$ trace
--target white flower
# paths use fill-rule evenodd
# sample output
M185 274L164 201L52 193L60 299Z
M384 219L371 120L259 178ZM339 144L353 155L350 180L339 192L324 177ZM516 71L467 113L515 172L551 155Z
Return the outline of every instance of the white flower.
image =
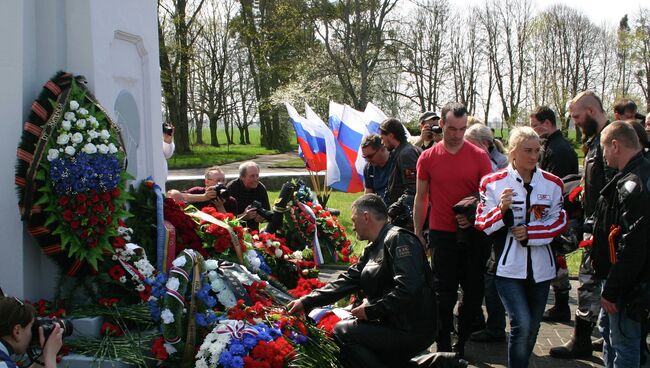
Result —
M67 120L72 121L76 121L76 117L74 113L75 112L66 112L64 115L64 119Z
M71 100L69 104L71 110L73 110L73 111L78 109L80 105L79 104L76 100Z
M97 119L93 116L89 116L88 119L92 125L98 124L98 123Z
M80 129L85 129L86 125L86 120L84 119L78 119L76 123L76 126Z
M186 260L185 256L181 256L177 258L171 263L175 266L181 268L186 264Z
M140 292L145 290L145 286L141 284L139 284L136 288L135 287L136 291Z
M49 149L48 152L47 159L48 161L52 161L58 158L59 152L58 150L54 149Z
M195 364L195 368L207 368L209 367L207 363L204 359L198 359Z
M108 146L104 144L99 144L101 145L97 145L97 151L101 154L107 154L109 152L109 148Z
M218 265L218 263L217 261L213 259L208 259L210 260L205 261L205 265L207 270L213 270L217 269Z
M174 277L170 277L167 282L166 285L167 288L174 291L177 291L180 284L178 278Z
M112 143L109 143L108 145L109 151L109 153L113 154L117 152L118 150L116 146Z
M63 120L61 125L62 127L65 131L69 131L70 130L72 125L70 121L68 120Z
M296 259L301 260L303 259L303 256L302 251L295 251L294 253L293 251L292 257Z
M215 280L218 276L218 274L214 271L209 271L208 273L208 277L211 282Z
M283 254L281 249L280 248L276 248L278 249L275 249L275 255L277 258L281 258Z
M164 347L167 352L167 353L171 355L177 352L176 348L172 345L168 343L164 343Z
M211 287L213 291L219 293L224 291L227 290L227 287L225 283L219 278L215 278L211 283Z
M172 312L168 309L164 309L161 313L161 318L165 324L169 324L175 321L174 316Z
M106 140L110 138L110 133L105 129L104 129L100 131L100 135L101 139L102 139Z
M83 140L83 136L81 133L77 132L72 135L71 140L74 143L81 143Z
M65 134L62 134L57 137L57 144L62 145L67 145L70 139L70 136L71 135L63 133Z
M122 283L126 283L127 281L127 280L126 276L121 276L119 280L121 284Z
M89 113L87 109L83 108L80 108L78 112L79 114L84 115L88 115L88 113Z
M154 268L146 258L144 258L135 262L134 264L138 269L141 274L146 277L150 277L153 273L154 272Z
M75 148L71 146L67 146L65 149L65 153L70 156L74 155L76 151L76 149Z
M89 137L93 138L91 139L97 139L95 138L99 137L99 133L97 131L93 130L89 130L87 133Z
M93 154L97 152L97 148L94 144L90 143L87 143L82 149L82 151L88 154Z

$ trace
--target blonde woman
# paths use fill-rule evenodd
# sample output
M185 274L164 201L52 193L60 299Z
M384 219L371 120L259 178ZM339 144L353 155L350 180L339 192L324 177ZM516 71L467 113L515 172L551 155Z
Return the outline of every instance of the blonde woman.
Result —
M555 260L550 244L553 238L563 232L567 224L566 214L562 208L563 183L559 178L537 167L541 146L539 137L531 127L519 127L511 131L508 148L509 167L483 177L480 186L481 202L478 207L475 226L493 238L497 262L494 266L496 288L510 319L510 336L508 344L508 366L512 368L527 367L536 339L549 291L550 282L555 276Z

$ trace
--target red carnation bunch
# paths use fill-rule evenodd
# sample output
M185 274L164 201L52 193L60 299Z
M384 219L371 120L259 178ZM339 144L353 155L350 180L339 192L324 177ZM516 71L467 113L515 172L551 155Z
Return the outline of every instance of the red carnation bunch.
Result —
M170 198L165 198L164 203L164 212L165 220L169 221L175 227L177 236L176 253L179 254L185 249L192 249L197 251L205 257L209 256L207 253L202 247L201 239L197 233L198 227L197 223L190 218L174 200Z
M121 328L114 324L109 322L104 322L101 327L101 332L103 336L108 336L119 337L124 335L124 333Z
M161 336L154 340L152 345L151 350L155 358L160 361L166 360L169 356L169 354L165 348L164 346L165 342L163 337Z
M312 290L320 288L326 285L326 283L322 282L316 278L311 278L307 279L303 278L299 278L297 284L296 288L287 291L295 298L299 298L310 293Z
M209 249L213 249L216 251L217 255L231 248L232 240L230 233L226 228L206 221L200 220L200 226L203 231L204 237L205 242L209 245ZM234 215L230 213L224 213L218 212L214 207L204 207L201 211L212 216L213 217L228 224L236 234L240 248L243 253L247 250L243 240L244 238L244 231L242 226L240 226Z
M267 342L262 340L254 347L249 356L244 357L244 367L249 368L280 368L284 367L284 362L294 357L295 353L295 348L287 341L282 336L273 341Z
M113 226L114 216L116 208L113 202L113 198L118 198L120 194L119 188L115 188L112 192L98 192L95 190L91 190L86 193L80 193L73 196L62 195L58 200L58 212L61 213L64 220L69 225L71 230L90 248L95 248L100 241L104 240L107 229Z

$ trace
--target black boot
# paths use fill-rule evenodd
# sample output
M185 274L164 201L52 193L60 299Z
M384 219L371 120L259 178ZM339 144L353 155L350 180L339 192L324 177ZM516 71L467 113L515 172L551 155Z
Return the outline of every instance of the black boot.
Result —
M555 358L567 359L584 358L591 356L593 350L591 342L591 335L593 328L593 324L590 322L576 316L575 321L574 333L570 341L563 345L558 347L554 347L550 349L550 355Z
M568 292L555 292L555 303L553 307L544 312L542 321L561 322L567 322L571 320L571 314L568 302L569 297Z
M279 212L283 212L285 210L288 203L293 197L294 192L296 188L294 184L290 181L285 183L284 183L282 187L278 197L274 203L274 209Z

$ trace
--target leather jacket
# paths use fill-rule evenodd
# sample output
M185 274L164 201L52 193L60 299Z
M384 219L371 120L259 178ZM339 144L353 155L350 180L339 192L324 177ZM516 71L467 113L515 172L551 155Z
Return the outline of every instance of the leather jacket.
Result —
M600 132L588 140L585 144L587 148L584 161L584 175L583 186L584 190L583 201L584 216L587 220L594 214L600 193L603 188L611 179L615 174L615 170L606 166L604 161L602 149L600 145Z
M307 312L315 307L331 304L346 296L356 292L360 301L367 297L369 304L364 308L369 321L376 321L405 331L429 331L433 333L436 327L436 306L433 288L433 275L419 240L413 233L387 223L381 230L376 240L367 245L357 264L353 265L337 279L301 298L304 307Z
M612 302L617 302L629 295L635 285L650 281L650 162L640 152L602 189L596 212L596 221L594 225L594 239L592 255L593 264L597 277L606 279L601 296ZM616 263L612 264L609 243L610 233L616 255ZM620 230L612 233L612 228L620 225Z

